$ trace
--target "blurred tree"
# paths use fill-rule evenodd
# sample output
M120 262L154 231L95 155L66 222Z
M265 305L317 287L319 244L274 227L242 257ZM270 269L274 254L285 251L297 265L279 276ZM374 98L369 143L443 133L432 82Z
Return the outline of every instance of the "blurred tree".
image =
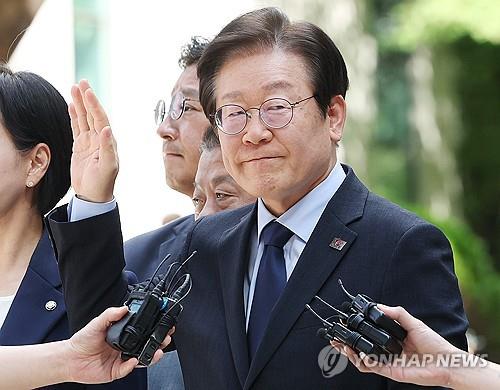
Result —
M452 145L462 186L454 185L450 187L458 191L463 201L463 213L475 232L485 239L490 253L495 261L497 269L500 268L500 155L496 150L500 145L500 93L498 87L500 78L500 2L495 0L472 0L462 1L444 0L437 2L429 0L403 1L393 6L393 18L389 29L390 33L385 35L383 46L410 52L418 52L425 46L434 56L433 64L436 81L434 91L444 91L440 110L444 115L443 128L447 130L446 144ZM446 163L450 164L449 159L445 156Z
M500 337L497 331L500 320L500 252L500 156L496 149L500 146L500 92L498 88L500 79L500 2L495 0L463 1L443 0L439 1L419 0L408 1L378 0L377 5L375 33L379 43L381 63L384 57L408 59L406 81L413 97L409 114L410 131L407 138L413 145L405 171L414 175L415 187L428 193L416 197L408 196L407 192L401 190L402 200L415 202L420 213L441 226L451 241L455 254L457 270L472 327L486 338L486 349L494 361L500 359ZM391 118L400 114L395 111L402 108L397 106L381 112ZM400 76L399 81L405 86L405 76ZM447 208L453 218L445 218ZM389 151L389 155L397 155L400 151ZM402 89L397 86L388 87L394 89ZM418 170L407 168L418 166ZM399 135L404 138L404 130Z

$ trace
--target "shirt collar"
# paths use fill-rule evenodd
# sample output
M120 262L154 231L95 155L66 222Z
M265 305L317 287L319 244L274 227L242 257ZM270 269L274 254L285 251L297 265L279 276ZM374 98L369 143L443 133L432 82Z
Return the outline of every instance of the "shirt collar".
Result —
M260 235L265 226L271 221L276 220L289 229L302 240L307 243L316 225L330 200L345 179L346 175L338 160L329 174L327 178L314 188L293 206L284 213L277 219L266 207L260 197L258 200L258 213L257 217L258 237L260 241Z

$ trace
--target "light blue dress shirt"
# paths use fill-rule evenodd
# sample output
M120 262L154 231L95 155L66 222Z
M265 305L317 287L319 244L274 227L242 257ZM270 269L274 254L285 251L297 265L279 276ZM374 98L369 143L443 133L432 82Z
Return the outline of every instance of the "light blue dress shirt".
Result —
M260 241L261 232L267 224L274 220L282 224L294 233L283 248L287 277L287 281L294 269L303 250L327 205L344 180L346 176L341 165L338 161L327 177L294 205L279 217L274 216L266 207L262 199L258 198L257 211L257 234L252 237L252 244L248 272L244 285L244 298L246 318L246 329L248 325L258 271L263 252L264 246Z

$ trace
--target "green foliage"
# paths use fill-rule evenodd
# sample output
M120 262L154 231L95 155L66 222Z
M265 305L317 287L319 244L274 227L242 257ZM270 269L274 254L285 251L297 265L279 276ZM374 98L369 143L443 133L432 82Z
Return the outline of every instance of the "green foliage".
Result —
M461 144L456 153L457 163L462 180L463 194L464 215L476 233L488 242L488 248L490 253L496 261L497 270L500 270L500 157L499 149L500 145L500 91L498 87L500 83L500 45L480 44L470 39L462 39L451 45L460 65L456 86L460 107L461 119L463 131Z
M500 1L496 0L408 0L396 5L393 10L394 22L391 29L392 34L388 34L388 41L404 50L411 50L421 45L432 45L452 42L463 36L470 36L478 42L488 42L500 44Z
M500 359L500 335L497 330L500 323L500 274L496 271L485 244L466 224L454 219L441 220L433 217L419 207L412 207L413 211L440 228L449 239L454 253L455 269L464 299L471 326L478 334L485 336L486 340L486 351L494 361Z

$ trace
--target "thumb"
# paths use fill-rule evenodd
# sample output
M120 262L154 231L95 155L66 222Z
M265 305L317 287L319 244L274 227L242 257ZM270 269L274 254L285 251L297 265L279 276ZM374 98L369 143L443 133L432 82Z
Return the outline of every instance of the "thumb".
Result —
M112 380L114 380L122 378L126 376L131 373L138 363L138 361L136 358L132 358L126 361L120 361L116 375Z

